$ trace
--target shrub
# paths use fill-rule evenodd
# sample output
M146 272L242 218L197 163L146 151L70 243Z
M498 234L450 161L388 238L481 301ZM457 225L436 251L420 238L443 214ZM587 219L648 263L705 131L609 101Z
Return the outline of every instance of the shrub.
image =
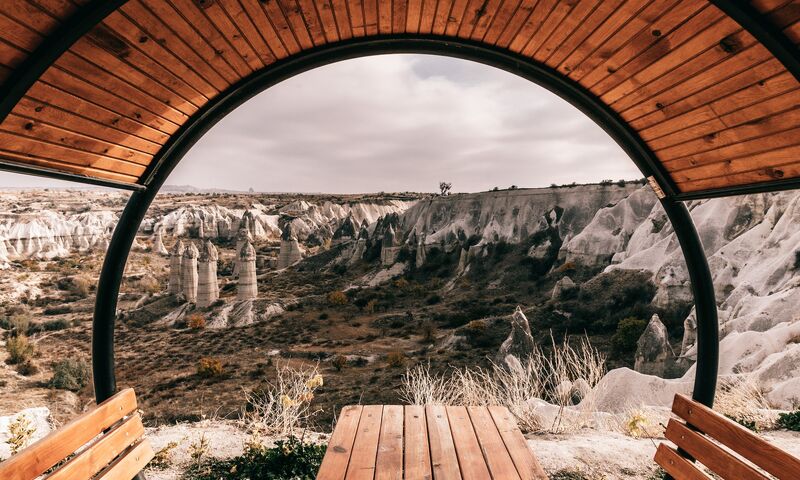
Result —
M436 324L429 320L427 320L422 323L421 327L422 333L422 341L425 343L432 343L436 340L437 328Z
M214 357L204 357L199 360L197 368L197 374L203 378L207 378L216 377L222 375L224 369L221 361Z
M267 387L257 391L246 393L246 406L242 416L244 423L254 436L278 436L293 435L300 425L309 421L319 410L312 410L311 404L314 398L314 392L323 385L323 378L319 373L318 367L293 368L287 365L276 366L276 380L268 382Z
M21 335L25 335L29 332L32 316L26 311L22 311L24 312L14 314L9 317L10 328L12 335L16 336Z
M178 442L173 441L168 443L163 447L157 451L155 453L153 458L147 466L149 468L160 470L168 469L172 464L172 454L179 444Z
M200 437L195 441L190 444L189 449L190 458L191 458L195 465L199 464L208 454L210 450L210 445L208 441L205 436L205 432L203 432Z
M776 427L794 431L800 431L800 410L788 413L780 413L776 422Z
M31 376L36 374L39 372L39 368L31 361L27 361L16 366L16 370L20 375L27 376Z
M441 302L441 296L437 294L433 294L426 299L426 303L429 305L433 305L437 304Z
M714 409L723 415L745 427L756 432L762 430L773 428L777 419L759 384L754 379L742 378L740 379L727 379L720 382L717 391Z
M348 303L348 299L345 293L341 291L330 292L327 296L327 300L329 304L334 305L344 305Z
M348 361L347 362L347 357L343 355L337 355L332 359L331 363L334 368L338 371L340 371L347 365Z
M17 334L17 336L8 339L6 345L6 349L9 355L6 363L13 364L20 364L29 361L33 356L35 351L35 347L29 340L27 336L23 334Z
M11 455L14 455L25 448L29 443L37 429L33 426L28 418L23 414L19 414L8 426L8 438L5 443L9 446Z
M616 331L611 340L612 346L615 352L622 353L627 353L632 352L636 349L638 340L646 329L647 322L637 318L629 317L620 321L617 327Z
M63 319L55 319L57 320L52 320L44 322L42 326L44 331L56 331L63 330L71 326L71 322L67 320Z
M291 435L288 440L278 440L273 448L268 448L257 442L250 442L241 456L226 460L212 460L190 466L182 478L186 480L217 480L221 478L235 480L254 479L258 478L279 480L300 479L310 479L315 477L321 465L326 449L324 444L319 445L302 441Z
M53 370L53 376L48 384L52 388L68 390L76 392L82 389L88 384L90 377L90 368L88 363L82 359L65 359L55 364Z
M204 316L198 313L195 313L187 316L187 325L189 329L196 330L203 330L206 326L206 321Z
M397 368L401 367L405 364L406 358L405 354L401 351L393 351L387 354L387 362L389 366L393 368Z

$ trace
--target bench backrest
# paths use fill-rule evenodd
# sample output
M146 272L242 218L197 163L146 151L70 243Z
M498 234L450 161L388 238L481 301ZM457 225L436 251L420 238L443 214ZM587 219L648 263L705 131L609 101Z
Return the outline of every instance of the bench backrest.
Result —
M133 389L125 389L10 458L0 464L0 480L32 480L57 465L55 469L46 476L46 480L80 480L93 478L102 479L131 479L153 458L153 451L147 440L143 438L144 430L137 408L135 395Z
M769 480L768 476L753 466L756 466L780 480L800 479L800 460L770 444L753 432L733 421L715 412L706 406L692 400L684 395L677 394L671 411L686 422L670 418L666 431L666 437L687 454L692 457L725 480ZM706 480L710 478L693 463L680 454L674 448L662 443L656 452L655 460L665 471L675 478L692 480L697 479Z

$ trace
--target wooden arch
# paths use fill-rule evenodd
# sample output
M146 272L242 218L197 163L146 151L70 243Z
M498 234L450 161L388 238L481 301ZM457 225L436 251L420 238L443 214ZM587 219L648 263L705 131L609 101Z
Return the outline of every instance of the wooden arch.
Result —
M794 187L800 177L800 62L800 0L709 1L703 0L9 0L0 2L0 158L4 168L140 190L147 186L165 144L207 105L237 84L300 54L336 44L386 37L456 39L524 58L581 87L618 118L649 151L649 167L659 188L669 197L689 198Z

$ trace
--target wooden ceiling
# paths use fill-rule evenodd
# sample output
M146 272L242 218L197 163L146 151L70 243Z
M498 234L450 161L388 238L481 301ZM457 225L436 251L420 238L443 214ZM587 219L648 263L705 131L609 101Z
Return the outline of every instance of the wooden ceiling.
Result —
M237 81L304 50L353 38L393 34L422 34L469 39L520 54L548 66L582 85L617 113L647 143L681 192L701 192L800 177L800 82L755 36L706 0L128 0L75 43L48 68L0 125L0 158L4 163L34 166L128 184L140 184L147 167L165 143L193 114ZM90 0L1 0L0 5L0 85L31 53L50 40L60 25L77 15ZM800 0L757 0L751 4L797 48L800 43Z

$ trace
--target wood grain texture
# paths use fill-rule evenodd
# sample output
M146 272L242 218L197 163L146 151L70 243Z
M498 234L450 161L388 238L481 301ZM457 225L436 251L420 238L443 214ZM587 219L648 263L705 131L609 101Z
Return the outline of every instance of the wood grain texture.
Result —
M21 452L0 464L0 478L7 480L29 480L36 477L70 455L123 418L135 411L137 405L135 395L132 389L125 389L67 424L26 448ZM132 442L143 433L140 420L137 415L133 421L128 421L124 430L115 429L117 433L110 443L100 448L105 452L111 446L113 451L126 442L122 439L132 438ZM91 453L78 463L82 471L88 457L90 464L93 460ZM68 475L61 478L75 478ZM112 460L113 456L105 462Z
M369 405L362 408L361 417L359 422L353 447L345 478L348 480L370 480L374 478L377 452L381 425L381 421L383 409L382 405Z
M404 468L406 478L411 478L423 480L432 480L432 470L426 416L424 407L419 405L408 405L404 407Z
M318 477L318 480L340 480L344 479L352 452L353 446L363 407L359 405L347 406L343 408L337 420L336 426L328 443L326 453L323 459Z
M697 429L726 446L762 469L781 480L787 480L800 478L800 459L792 456L767 442L751 431L727 418L716 413L704 405L693 401L685 395L677 394L674 400L672 410L675 414Z
M147 166L162 144L205 105L235 83L292 55L349 39L380 35L438 35L485 43L530 58L581 84L627 121L662 161L682 192L756 183L781 170L784 180L795 175L782 154L767 155L766 143L774 140L773 150L800 145L796 122L790 111L800 103L800 83L752 35L706 0L219 0L210 3L190 0L129 0L63 54L32 88L0 128L15 139L4 158L92 176L137 182L141 174L119 159ZM0 3L0 81L9 76L82 2L8 0ZM800 43L800 9L797 1L755 0L755 7L792 41ZM758 163L746 170L716 165L750 155L758 155ZM712 165L708 168L678 175L678 171Z
M654 459L664 470L674 478L682 480L710 480L711 478L700 470L692 463L680 455L672 448L662 443L657 449Z
M404 440L403 436L404 422L403 416L404 416L403 406L397 405L384 405L383 410L376 462L375 480L402 480L403 476L403 454Z

